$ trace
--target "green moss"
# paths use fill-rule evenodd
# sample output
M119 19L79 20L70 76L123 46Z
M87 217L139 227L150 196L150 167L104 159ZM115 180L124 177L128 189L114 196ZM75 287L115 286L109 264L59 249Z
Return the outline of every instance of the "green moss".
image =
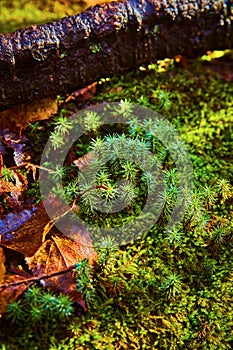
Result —
M48 350L99 349L229 349L233 348L232 323L233 267L232 246L232 219L233 179L232 157L233 85L207 69L201 58L189 64L186 68L177 67L173 60L167 60L121 76L101 80L94 102L129 100L149 107L160 113L175 126L185 143L193 163L194 171L194 193L191 204L184 218L177 229L169 233L165 231L165 220L153 227L142 239L118 248L108 239L103 240L98 248L99 260L98 266L93 269L87 268L84 261L77 267L77 271L82 272L77 279L77 287L83 294L89 308L85 314L72 307L66 299L62 300L41 290L33 289L17 303L10 304L9 320L2 318L1 325L5 330L0 337L1 349L44 349ZM65 132L70 126L63 114L55 118L55 128L54 141L59 149L59 130ZM79 151L77 157L86 153L90 148L92 134L90 129L90 134L79 140ZM5 30L12 30L13 26L20 26L18 13L11 28L8 22L10 7L5 14ZM85 122L92 125L95 137L99 121L96 116L89 115ZM172 164L168 164L166 173L168 181L176 183L176 176L172 169ZM76 195L76 183L71 183L67 190L69 198ZM129 168L138 176L138 170L125 163L120 171L128 174ZM60 303L60 308L66 315L58 321L56 303ZM109 181L109 173L104 168L100 178ZM140 132L136 122L130 132L134 135ZM92 212L84 206L83 215L93 217ZM168 198L172 202L175 197L172 186ZM37 126L31 126L31 131L34 140ZM161 159L167 159L167 154L160 149ZM61 169L56 169L56 176L67 176L60 173ZM47 302L54 306L48 310L45 306ZM33 291L38 301L32 301ZM169 218L169 210L163 214ZM91 218L98 223L98 217ZM217 55L209 54L210 59ZM26 7L26 1L22 6ZM30 18L28 23L34 20Z
M116 78L103 80L100 90L95 97L95 101L118 101L123 98L146 105L158 111L174 124L185 142L193 162L195 181L194 195L188 212L176 231L167 233L162 225L153 227L144 238L118 249L111 240L104 240L98 248L99 254L99 263L95 269L86 268L85 261L76 268L81 272L77 281L77 288L84 294L88 307L88 313L70 317L65 322L53 323L58 326L48 327L37 318L36 310L30 310L30 304L24 304L23 312L31 313L36 325L36 333L32 331L29 321L14 308L17 315L24 323L13 335L2 339L6 349L92 349L168 349L172 348L189 349L231 349L233 344L231 307L233 288L232 272L233 261L231 252L232 246L232 138L232 103L233 89L232 84L223 81L214 74L204 70L201 60L197 60L186 70L174 66L172 60L165 69L154 65L143 71L138 71ZM55 130L69 127L69 123L61 116L55 120ZM86 143L90 138L84 138L80 143L81 155L90 148ZM168 181L175 181L175 175L171 171L167 176ZM43 309L43 291L37 307ZM104 169L101 177L109 179ZM96 120L96 116L90 115L91 121Z
M79 13L84 7L84 3L77 1L54 1L50 0L46 1L36 0L1 0L0 23L0 32L11 32L22 27L29 26L32 24L42 24L46 23L50 21L54 21L58 20L63 17Z

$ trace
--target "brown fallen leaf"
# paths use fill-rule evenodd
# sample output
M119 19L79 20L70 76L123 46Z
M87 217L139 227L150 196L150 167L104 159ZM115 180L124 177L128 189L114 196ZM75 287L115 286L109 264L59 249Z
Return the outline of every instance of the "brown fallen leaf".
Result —
M17 251L28 257L32 256L38 250L42 243L43 232L44 226L48 223L49 219L47 214L44 208L39 207L33 216L16 231L11 233L3 234L1 243L2 245Z
M5 256L2 248L0 246L0 284L1 284L4 278L6 270L5 267Z
M67 266L71 265L75 263L79 260L88 259L90 265L95 265L97 258L97 254L93 248L89 234L88 230L83 231L79 230L78 232L75 232L75 239L68 238L67 236L57 234L52 236L52 240L54 241L64 260L66 265Z
M26 103L18 105L9 110L4 111L0 113L1 125L6 128L9 127L9 119L11 122L11 130L17 132L19 128L24 126L35 121L47 119L56 113L58 108L56 101L56 96L53 97L45 98L38 101L35 99L31 102Z
M2 247L0 247L0 316L1 318L1 314L7 311L8 304L9 304L17 299L31 284L30 282L26 282L19 285L8 285L13 282L17 282L27 280L28 277L32 277L27 273L22 271L19 268L12 266L9 271L15 273L13 274L6 273L5 262L5 255Z
M18 135L7 129L5 132L4 130L0 133L2 134L1 136L2 142L7 148L12 150L13 152L13 157L12 161L14 162L16 166L20 166L31 158L29 153L26 150L29 145L32 147L32 145L28 138L26 136L22 135L21 130L19 134L20 135ZM7 153L5 148L5 153ZM9 158L8 161L9 163Z
M22 174L15 170L10 171L12 180L7 180L7 181L2 177L0 177L0 195L4 196L6 203L11 209L20 208L22 207L21 199L23 198L23 193L27 190L27 186L28 184L26 176L22 175Z
M9 274L8 275L7 274L2 282L3 285L4 283L4 287L3 288L0 283L0 313L1 314L7 311L7 309L8 305L20 297L21 294L28 289L28 287L33 283L29 282L26 282L27 278L25 276ZM25 280L25 283L23 283L19 285L10 285L11 282L15 282L22 281ZM9 284L9 286L5 285Z
M0 221L0 235L2 232L2 237L1 244L23 254L24 256L29 257L33 256L46 239L46 235L49 234L53 235L59 232L55 225L56 221L56 214L58 219L62 218L70 211L78 211L79 207L73 203L68 212L64 212L64 204L57 198L49 198L46 200L48 205L53 208L55 219L50 220L45 209L40 205L36 211L27 222L23 222L23 224L20 228L16 229L14 224L17 220L17 215L11 216L12 226L12 231L11 228L11 224L8 223L9 219L6 223L7 225L6 230L1 225L3 220ZM67 219L67 227L69 224L69 237L73 238L78 243L83 246L86 245L86 250L88 245L92 247L92 245L88 231L83 227L77 224L73 225L71 220ZM95 188L107 188L103 185L101 186L96 186ZM22 218L19 214L19 220ZM92 251L88 252L92 255Z
M97 84L96 82L72 93L66 98L65 103L72 101L81 102L85 102L91 99L96 93L96 88Z
M91 238L87 229L77 222L67 219L67 226L66 226L68 237L59 232L53 224L53 221L50 221L44 208L40 207L32 218L17 231L1 235L2 239L1 246L6 247L12 251L13 257L15 252L20 252L25 258L26 263L33 274L27 276L16 268L11 269L12 274L2 281L0 288L0 300L2 304L1 312L5 312L8 303L15 299L33 283L41 281L44 287L50 288L57 292L68 295L86 311L85 303L80 292L76 291L75 268L77 262L87 258L90 264L93 265L97 262L97 255L93 247ZM66 214L63 213L64 210L61 201L53 199L47 199L49 203L53 206L54 212L57 213L59 218ZM45 237L44 231L49 222L50 224L49 230ZM68 212L75 208L74 203ZM43 237L48 239L43 243ZM100 185L101 188L106 186Z
M2 178L0 178L0 195L4 195L6 199L7 198L11 198L11 200L16 202L17 204L22 192L20 190L14 183L10 181L6 181Z
M0 155L0 178L2 175L2 169L4 165L3 161L3 157L1 153ZM0 152L2 152L1 147L1 143L0 146Z
M90 264L94 264L97 260L97 255L93 247L89 244L84 243L89 240L80 232L76 241L61 234L52 235L52 238L45 241L38 250L32 257L26 257L26 262L28 265L34 276L38 276L45 275L64 270L75 264L80 260L87 258L89 259ZM48 278L43 280L43 285L56 291L70 296L71 298L85 309L85 304L81 294L77 291L76 286L75 276L74 272L69 271L63 274Z
M94 152L91 151L89 152L81 157L80 157L72 162L77 166L80 171L84 171L87 170L88 167L90 163L94 158Z

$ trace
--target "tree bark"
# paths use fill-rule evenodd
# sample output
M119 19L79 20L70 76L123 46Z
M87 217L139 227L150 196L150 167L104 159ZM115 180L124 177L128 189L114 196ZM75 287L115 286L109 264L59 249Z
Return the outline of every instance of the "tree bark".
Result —
M39 98L70 92L83 87L103 77L114 75L150 62L179 54L194 57L204 54L208 50L233 48L233 0L122 0L89 8L81 14L64 18L60 21L38 26L34 25L29 28L18 30L11 34L6 35L0 34L0 111L10 108L14 105Z

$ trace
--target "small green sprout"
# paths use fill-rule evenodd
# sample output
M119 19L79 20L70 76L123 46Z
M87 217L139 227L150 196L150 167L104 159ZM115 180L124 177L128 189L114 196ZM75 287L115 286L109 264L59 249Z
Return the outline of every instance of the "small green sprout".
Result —
M95 45L91 45L90 48L92 52L92 53L96 54L96 53L100 52L101 48L101 44L93 44Z

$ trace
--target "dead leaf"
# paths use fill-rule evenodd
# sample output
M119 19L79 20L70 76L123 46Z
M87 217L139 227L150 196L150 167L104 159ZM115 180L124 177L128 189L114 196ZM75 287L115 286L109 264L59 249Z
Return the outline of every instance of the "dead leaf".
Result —
M2 240L1 245L6 247L14 252L19 252L24 255L26 263L30 269L33 275L27 278L24 273L19 272L16 268L10 271L15 274L10 276L11 280L4 280L5 286L0 289L0 300L4 304L1 310L3 313L10 300L14 300L34 282L40 280L43 284L43 286L51 288L57 292L68 295L85 310L85 303L80 292L77 292L74 268L75 264L79 261L87 258L92 266L97 262L97 255L93 247L90 235L87 229L74 221L67 219L67 230L68 237L58 232L57 228L54 225L49 232L49 239L42 243L44 230L49 221L47 214L44 208L39 208L36 212L34 216L17 231L2 235ZM51 205L53 205L54 211L60 214L63 208L61 202L53 200ZM24 284L17 283L17 278L20 283L23 277ZM10 282L12 285L5 285ZM9 298L12 293L12 299Z
M28 147L25 146L31 143L30 142L27 137L26 137L20 133L20 135L18 135L7 129L6 131L3 131L2 136L2 142L9 148L13 150L13 157L14 163L18 166L22 165L24 162L30 160L30 155L24 150Z
M18 285L11 285L3 287L2 288L0 284L0 314L6 312L9 304L18 299L18 298L23 292L27 290L32 283L28 283L25 281L25 283ZM8 284L12 282L15 282L26 280L25 276L9 274L7 274L2 282L3 285Z
M13 170L13 174L15 181L15 187L20 191L21 197L23 193L27 190L28 184L27 177L16 170Z
M0 246L0 284L1 284L4 278L6 270L5 267L5 256L2 248Z
M29 267L32 271L35 276L38 276L44 274L48 274L68 267L74 264L78 261L83 259L88 258L90 264L94 264L97 259L97 255L94 249L91 245L86 243L85 237L82 237L81 231L76 240L76 241L61 234L56 234L52 235L52 238L45 241L32 257L26 257L26 261Z
M34 215L20 228L17 231L2 235L2 239L1 243L5 246L21 253L25 256L30 257L38 250L42 243L43 230L45 226L49 220L48 216L44 208L38 208Z
M97 259L97 255L91 246L87 247L79 242L60 234L52 235L52 238L44 242L42 245L34 255L25 259L34 276L38 276L50 274L64 269L87 257L92 265ZM77 291L75 277L74 273L70 271L54 277L43 279L43 285L61 293L69 295L72 299L85 308L85 304L80 293Z
M3 161L3 157L1 153L0 155L0 178L2 175L2 169L4 165ZM1 147L0 150L1 152Z
M0 180L0 193L1 195L5 194L10 193L13 198L18 199L20 197L21 193L19 189L10 181L5 181L2 177Z
M19 200L23 198L22 197L27 188L28 183L27 180L26 176L22 175L22 174L15 170L11 170L11 175L13 179L12 181L7 181L3 178L0 178L0 195L4 196L6 200L6 204L12 209L16 208L20 208L23 204Z
M31 102L26 103L18 105L9 110L4 111L0 113L1 125L6 128L9 127L9 119L11 123L11 131L18 131L20 127L24 126L35 121L47 119L57 112L56 96L53 97L45 98L38 101L35 99Z
M8 213L9 214L2 215L2 219L0 219L0 233L5 240L7 240L12 239L12 235L11 232L15 231L20 228L23 224L29 220L35 211L37 209L34 207L32 208L24 209L20 211Z
M97 84L96 82L83 88L74 92L67 97L65 101L65 103L72 101L81 102L85 102L91 99L96 93L96 88Z
M9 181L6 181L2 178L0 178L0 195L3 195L6 201L7 206L11 208L12 209L19 209L21 206L21 204L19 200L21 196L21 193L19 189L15 186L13 182Z
M79 210L80 208L77 204L76 206L76 201L74 201L70 208L64 212L63 205L59 207L59 210L62 210L59 214L48 222L45 226L43 230L42 241L43 243L46 239L46 237L51 230L57 222L66 216L67 218L68 216L68 214L72 212L72 211L77 213ZM71 223L71 221L69 224L69 228ZM54 204L53 207L55 210ZM58 209L56 206L56 210Z
M8 304L16 300L31 284L26 282L20 285L8 285L9 283L21 281L25 280L29 277L32 277L27 273L22 271L18 268L13 266L11 266L10 271L14 273L15 274L8 274L6 273L5 262L5 257L4 252L2 247L0 247L0 316L1 318L1 313L7 312L7 308Z
M71 265L75 263L79 260L88 259L90 265L94 265L97 260L97 255L91 243L91 240L88 231L83 232L80 230L75 233L75 240L67 237L63 235L52 235L52 239L55 243L63 258L66 265L67 266ZM88 238L87 236L88 233Z
M94 154L96 154L92 151L89 152L81 157L73 161L74 164L78 167L80 171L86 171L90 163L94 158Z

